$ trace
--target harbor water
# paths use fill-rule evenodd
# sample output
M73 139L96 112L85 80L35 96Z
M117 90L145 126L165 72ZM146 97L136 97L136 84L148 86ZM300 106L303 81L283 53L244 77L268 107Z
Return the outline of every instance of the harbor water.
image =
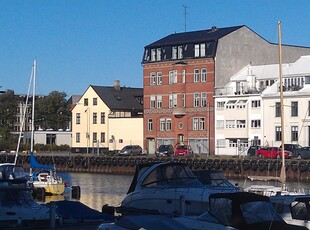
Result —
M59 173L59 175L63 177L64 181L68 182L72 185L80 186L81 190L81 194L80 201L86 205L96 210L101 211L103 205L107 204L111 206L116 206L120 204L120 203L126 195L132 180L133 175L121 175L105 174L83 173ZM306 194L310 194L310 183L306 182L296 182L289 181L286 185L289 190L301 191L302 189ZM245 187L249 186L253 184L262 184L275 185L274 182L253 182L249 180L229 180L233 183L241 187ZM281 184L275 184L279 186Z

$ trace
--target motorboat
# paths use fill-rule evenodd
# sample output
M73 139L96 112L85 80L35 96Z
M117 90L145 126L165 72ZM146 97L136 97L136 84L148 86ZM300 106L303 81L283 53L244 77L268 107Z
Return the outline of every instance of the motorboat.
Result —
M170 217L159 215L127 215L119 217L114 223L104 223L99 226L97 230L103 230L108 229L112 230L135 229L189 229L202 230L209 229L213 230L232 229L249 230L247 229L260 230L266 229L271 230L286 229L305 230L306 228L302 226L297 226L286 223L276 211L270 201L268 197L252 193L242 192L236 192L234 193L220 193L210 194L209 199L209 207L206 212L199 216L190 216Z
M275 196L270 197L271 204L273 204L278 213L287 223L297 225L304 226L310 229L310 195L277 195Z
M49 220L50 216L50 210L48 207L38 204L34 199L32 195L31 188L28 183L28 178L22 166L18 166L14 164L10 163L0 164L0 219L1 223L9 221L10 222L21 224L24 222L29 221Z
M228 187L226 183L221 184L212 182L208 185L202 184L187 165L179 162L159 162L161 163L149 164L143 164L137 165L134 177L126 196L116 211L123 214L134 213L143 213L168 215L172 216L189 215L198 215L205 212L209 199L209 195L213 193L228 192L234 192L239 190L238 188L232 185Z

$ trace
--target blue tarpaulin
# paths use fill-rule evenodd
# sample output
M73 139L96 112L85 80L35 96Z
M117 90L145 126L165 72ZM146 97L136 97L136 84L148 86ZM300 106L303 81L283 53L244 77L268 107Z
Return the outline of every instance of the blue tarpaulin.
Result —
M38 162L37 161L34 156L32 151L31 153L30 151L30 168L38 168L48 170L54 170L54 167L52 166L47 165L43 165Z

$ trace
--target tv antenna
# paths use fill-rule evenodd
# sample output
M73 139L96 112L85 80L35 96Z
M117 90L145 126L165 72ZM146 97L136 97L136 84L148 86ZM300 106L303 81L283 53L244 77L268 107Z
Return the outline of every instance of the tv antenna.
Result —
M184 8L184 21L185 19L184 24L185 31L186 33L187 19L187 13L188 15L187 10L189 7L185 5L181 6Z

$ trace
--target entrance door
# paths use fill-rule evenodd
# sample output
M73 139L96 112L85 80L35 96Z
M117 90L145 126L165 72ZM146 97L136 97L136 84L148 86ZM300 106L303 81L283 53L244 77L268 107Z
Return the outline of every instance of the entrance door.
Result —
M178 137L179 143L180 145L184 145L184 135L183 134L179 134Z
M148 148L149 154L155 154L155 139L148 139Z

